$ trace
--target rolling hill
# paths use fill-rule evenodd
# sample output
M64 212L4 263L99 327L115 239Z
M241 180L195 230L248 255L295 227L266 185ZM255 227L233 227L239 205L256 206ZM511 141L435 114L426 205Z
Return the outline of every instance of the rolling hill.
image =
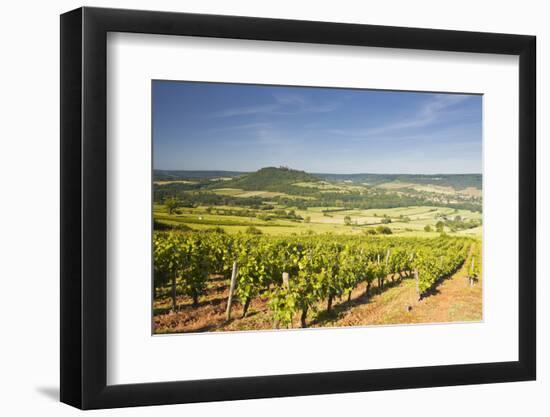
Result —
M153 170L153 181L166 181L189 180L205 180L219 178L223 178L234 177L246 174L246 172L218 170Z
M295 183L314 182L320 181L320 178L306 172L283 167L266 167L255 172L238 177L224 183L224 187L230 187L247 190L281 191L281 187L288 187Z
M431 185L454 188L456 191L471 187L478 189L482 189L482 174L435 174L431 175L417 174L379 174L365 173L349 174L313 173L282 167L267 167L254 172L214 170L195 171L175 170L154 170L154 181L181 180L206 180L218 178L232 178L223 186L233 186L237 188L261 190L275 187L282 184L287 185L294 183L322 181L339 182L349 182L359 184L367 184L371 186L377 186L390 183L416 184L423 185Z
M482 185L482 174L435 174L431 175L415 174L370 174L366 173L354 174L342 174L320 173L314 175L328 181L350 181L356 183L365 183L369 185L374 186L390 183L408 183L426 185L431 185L447 187L453 187L456 191L470 187L481 189Z

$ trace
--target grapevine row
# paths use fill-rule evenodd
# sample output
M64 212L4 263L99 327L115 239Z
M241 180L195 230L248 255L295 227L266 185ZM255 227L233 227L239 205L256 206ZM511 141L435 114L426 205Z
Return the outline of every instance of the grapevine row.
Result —
M294 317L299 313L301 325L305 328L308 312L316 310L322 301L326 301L326 307L329 311L335 298L346 296L350 297L353 290L362 284L368 297L375 280L380 288L386 279L410 274L414 270L418 275L418 288L420 296L429 290L439 279L455 272L465 261L472 242L469 238L442 237L435 239L405 238L386 238L325 235L276 237L241 234L233 235L211 231L207 232L155 232L154 237L154 289L171 286L173 308L176 309L177 290L190 297L196 306L205 293L209 277L213 275L222 275L229 279L234 261L238 266L235 295L243 305L243 316L247 314L251 301L260 294L268 298L268 305L276 325L285 327L291 325ZM282 282L283 273L287 273L290 278L287 283Z

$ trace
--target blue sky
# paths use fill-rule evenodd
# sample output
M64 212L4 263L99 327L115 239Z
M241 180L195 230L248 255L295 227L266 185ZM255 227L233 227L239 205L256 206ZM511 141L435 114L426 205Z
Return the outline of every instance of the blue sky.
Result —
M268 166L287 166L309 172L328 173L481 173L482 151L482 96L476 95L441 94L325 88L291 87L212 83L153 81L153 144L155 169L252 171Z

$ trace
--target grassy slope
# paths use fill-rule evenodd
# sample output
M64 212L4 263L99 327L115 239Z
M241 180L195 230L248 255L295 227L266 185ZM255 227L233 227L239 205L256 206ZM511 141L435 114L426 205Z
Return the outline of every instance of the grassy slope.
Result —
M322 213L322 208L311 208L307 210L296 210L296 213L304 218L309 217L310 223L292 221L283 219L275 219L268 221L263 221L253 217L207 214L205 206L194 209L186 209L182 215L168 215L164 206L160 205L154 205L154 217L164 223L175 224L185 224L197 230L213 227L218 225L224 228L229 233L244 231L247 227L252 225L259 228L264 234L281 235L293 233L321 233L354 234L363 233L367 228L379 226L382 216L387 215L393 220L390 226L395 234L402 236L437 236L439 233L432 232L428 233L423 230L426 225L434 226L437 221L435 215L444 214L451 216L459 215L465 218L481 219L480 213L441 207L406 207L390 209L351 210L333 212L326 216ZM482 227L477 228L456 232L457 234L481 237ZM352 222L357 222L357 225L347 226L343 223L345 216L350 216ZM403 222L398 216L410 217L410 222Z
M280 191L283 187L298 183L319 181L318 178L305 172L283 168L268 167L260 169L256 172L228 181L223 184L224 187L242 189L252 191Z

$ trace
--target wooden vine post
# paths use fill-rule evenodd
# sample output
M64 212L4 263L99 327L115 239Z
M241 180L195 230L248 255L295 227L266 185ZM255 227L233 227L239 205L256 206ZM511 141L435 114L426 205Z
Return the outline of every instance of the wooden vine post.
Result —
M417 300L420 301L421 297L420 293L419 278L418 270L416 268L414 271L414 275L416 283L416 288Z
M288 290L290 286L289 285L289 273L287 272L283 272L282 275L283 287Z
M231 317L231 312L233 295L236 283L238 268L238 267L236 260L233 264L230 286L227 305L226 312L226 321L229 321Z
M172 275L171 279L172 279L171 283L171 287L172 309L173 312L176 312L177 306L177 295L176 276L176 272L173 272Z
M472 256L472 260L471 265L469 277L469 285L472 286L474 285L475 281L474 273L475 269L475 256Z
M283 287L287 290L289 290L290 289L289 274L288 272L283 272L282 277L283 283ZM293 328L293 322L292 318L290 322L287 327L288 328Z
M378 291L380 290L381 286L381 279L379 275L379 271L377 271L377 275ZM377 257L377 265L381 264L380 263L380 255L378 252Z
M388 248L386 255L385 262L386 272L387 274L387 268L389 260L390 254L390 249ZM391 277L392 279L392 283L393 281L393 272Z

